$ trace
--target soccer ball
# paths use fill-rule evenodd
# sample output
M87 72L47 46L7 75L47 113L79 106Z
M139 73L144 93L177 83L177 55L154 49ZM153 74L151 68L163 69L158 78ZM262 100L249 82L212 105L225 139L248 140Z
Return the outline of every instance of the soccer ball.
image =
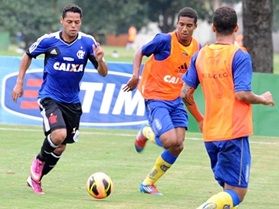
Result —
M102 172L95 172L97 173L93 173L88 179L86 185L87 191L89 195L97 199L103 199L107 197L111 194L113 187L113 183L110 177L106 174Z

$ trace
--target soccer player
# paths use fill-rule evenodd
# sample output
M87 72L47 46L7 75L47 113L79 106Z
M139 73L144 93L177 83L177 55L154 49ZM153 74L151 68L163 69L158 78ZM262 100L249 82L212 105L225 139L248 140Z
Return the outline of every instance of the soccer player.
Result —
M21 62L17 81L13 90L12 95L14 102L23 95L23 86L25 74L31 63L32 59L41 54L45 54L43 77L43 82L39 91L38 102L43 119L45 138L42 144L41 150L33 161L31 166L30 175L27 180L27 184L31 187L34 192L38 194L44 194L41 184L42 177L51 171L61 157L68 143L73 143L78 141L79 135L79 125L82 112L81 105L79 98L79 85L84 73L84 69L89 59L101 75L106 76L108 71L106 63L104 61L104 51L92 36L80 32L82 20L82 9L76 5L71 4L64 7L60 21L63 30L57 32L44 35L37 40L24 54Z
M153 167L140 186L140 191L144 193L157 195L161 194L156 187L155 184L162 175L172 166L183 149L183 143L185 136L185 131L188 125L188 117L182 100L180 97L180 92L183 83L181 79L182 75L186 72L192 55L200 49L200 45L197 40L192 37L193 32L197 26L197 12L191 8L185 7L179 11L178 18L176 26L176 30L170 33L160 33L155 36L153 40L146 44L136 52L133 64L133 75L122 90L126 91L130 91L136 88L139 81L138 89L141 93L145 100L146 110L150 127L146 126L141 129L138 134L135 141L135 147L137 152L142 152L146 144L147 140L149 140L164 148L163 152L157 157ZM149 57L144 66L141 78L139 80L140 68L143 56Z
M247 51L234 43L234 36L238 29L236 12L231 7L220 7L214 12L213 19L213 30L216 36L216 42L204 47L193 57L188 71L183 77L184 84L182 90L181 95L187 105L197 107L193 95L196 88L200 83L205 101L205 110L202 130L206 150L210 159L212 171L217 182L223 187L223 191L216 194L211 197L197 209L227 209L234 208L242 202L247 191L251 162L251 158L248 138L252 133L252 104L274 105L272 94L268 91L260 95L255 94L251 89L252 70L251 58ZM203 117L200 113L199 117Z

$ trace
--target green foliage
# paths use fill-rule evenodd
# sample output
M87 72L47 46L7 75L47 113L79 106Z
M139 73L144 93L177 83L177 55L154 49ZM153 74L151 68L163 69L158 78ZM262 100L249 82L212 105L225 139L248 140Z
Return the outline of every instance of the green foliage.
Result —
M146 0L141 1L144 3L147 10L148 17L150 20L158 23L160 28L163 32L168 32L174 29L177 21L176 16L180 9L184 7L191 7L197 10L198 14L201 19L207 19L210 13L209 12L210 8L207 8L207 3L203 1L197 0L188 1L186 0L178 0L174 1L162 0L154 0L152 1Z
M134 25L138 27L136 28L140 28L147 22L146 16L146 12L144 9L144 5L142 5L141 1L137 0L117 0L119 1L111 0L95 0L93 4L91 1L85 0L77 0L76 3L82 7L84 12L84 17L83 21L84 25L83 30L86 32L94 34L103 34L110 33L114 34L127 33L129 26Z
M0 149L1 157L0 176L0 185L1 209L80 209L191 209L195 208L210 196L222 190L214 180L210 167L209 161L199 134L187 133L184 150L174 165L158 182L158 188L165 195L161 196L152 196L139 193L138 188L139 184L151 168L157 156L161 153L162 149L150 143L141 155L135 152L133 142L137 131L89 129L81 128L80 142L68 146L62 157L53 171L43 178L42 184L46 194L42 196L34 195L27 186L25 182L29 172L31 161L40 149L43 133L41 127L24 127L0 126ZM279 183L278 166L279 168L278 138L258 137L251 137L251 148L253 159L249 189L247 196L241 205L241 209L278 209ZM100 201L95 200L88 195L85 188L86 181L90 174L97 171L106 172L112 179L115 188L110 197Z
M55 24L57 20L57 16L56 12L52 6L52 1L43 1L41 0L39 4L37 0L26 0L16 1L2 0L0 6L0 17L6 20L4 21L0 21L0 27L5 28L5 30L9 31L12 37L16 37L17 33L21 33L23 40L27 45L34 41L37 37L43 34L51 31L55 28Z
M72 0L83 8L84 16L82 30L93 35L103 37L107 34L115 34L126 33L130 25L134 25L139 29L150 21L156 21L163 32L168 32L174 29L177 20L176 15L180 9L186 6L190 6L197 10L200 19L204 19L210 22L216 1L218 3L226 2L230 4L240 2L240 0L217 0L213 1L207 0L203 1L199 0L177 0L173 1L165 0L113 0ZM60 28L59 19L61 14L61 10L66 3L69 3L69 0L22 0L18 1L14 0L0 0L0 31L8 31L11 35L13 43L16 43L16 36L21 33L26 47L41 35L58 30ZM273 0L273 29L278 31L279 25L279 1Z

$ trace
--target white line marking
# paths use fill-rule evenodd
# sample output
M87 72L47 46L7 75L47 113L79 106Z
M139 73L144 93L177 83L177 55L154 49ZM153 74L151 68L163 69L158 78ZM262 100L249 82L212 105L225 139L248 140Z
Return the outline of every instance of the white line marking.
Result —
M136 132L135 134L123 133L116 133L108 132L108 130L100 131L82 131L81 129L81 134L88 135L99 135L104 136L102 135L111 136L115 136L130 137L134 137L136 136ZM12 128L6 127L8 128L0 127L0 130L6 131L10 131L33 132L42 132L42 130L29 128L31 129L23 128ZM269 145L279 145L279 140L278 138L278 142L264 141L256 141L250 140L251 145L252 144ZM198 141L202 140L201 138L197 137L187 137L187 135L185 141L189 140ZM277 139L277 137L265 137L268 138L272 138Z

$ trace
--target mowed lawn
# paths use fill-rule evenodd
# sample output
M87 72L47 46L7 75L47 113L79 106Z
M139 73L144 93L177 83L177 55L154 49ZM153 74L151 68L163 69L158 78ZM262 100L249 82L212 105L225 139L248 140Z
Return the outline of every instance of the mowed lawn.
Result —
M158 187L164 196L152 196L144 194L138 192L138 186L152 166L155 159L161 152L161 148L149 143L143 153L139 154L135 152L133 143L136 130L112 130L81 128L80 142L69 146L55 169L43 179L43 187L46 193L42 196L34 195L26 185L26 179L29 173L30 164L32 159L39 150L42 142L42 132L40 127L28 126L22 127L0 125L0 209L88 209L193 209L213 194L221 190L214 180L209 165L208 159L200 135L196 133L188 133L185 143L185 149L176 163L158 183ZM253 159L250 182L250 189L240 209L279 209L278 199L279 195L279 138L261 137L252 136L251 141L251 148ZM95 200L87 194L85 187L87 177L97 171L102 171L108 174L114 182L114 191L109 198L102 200Z

